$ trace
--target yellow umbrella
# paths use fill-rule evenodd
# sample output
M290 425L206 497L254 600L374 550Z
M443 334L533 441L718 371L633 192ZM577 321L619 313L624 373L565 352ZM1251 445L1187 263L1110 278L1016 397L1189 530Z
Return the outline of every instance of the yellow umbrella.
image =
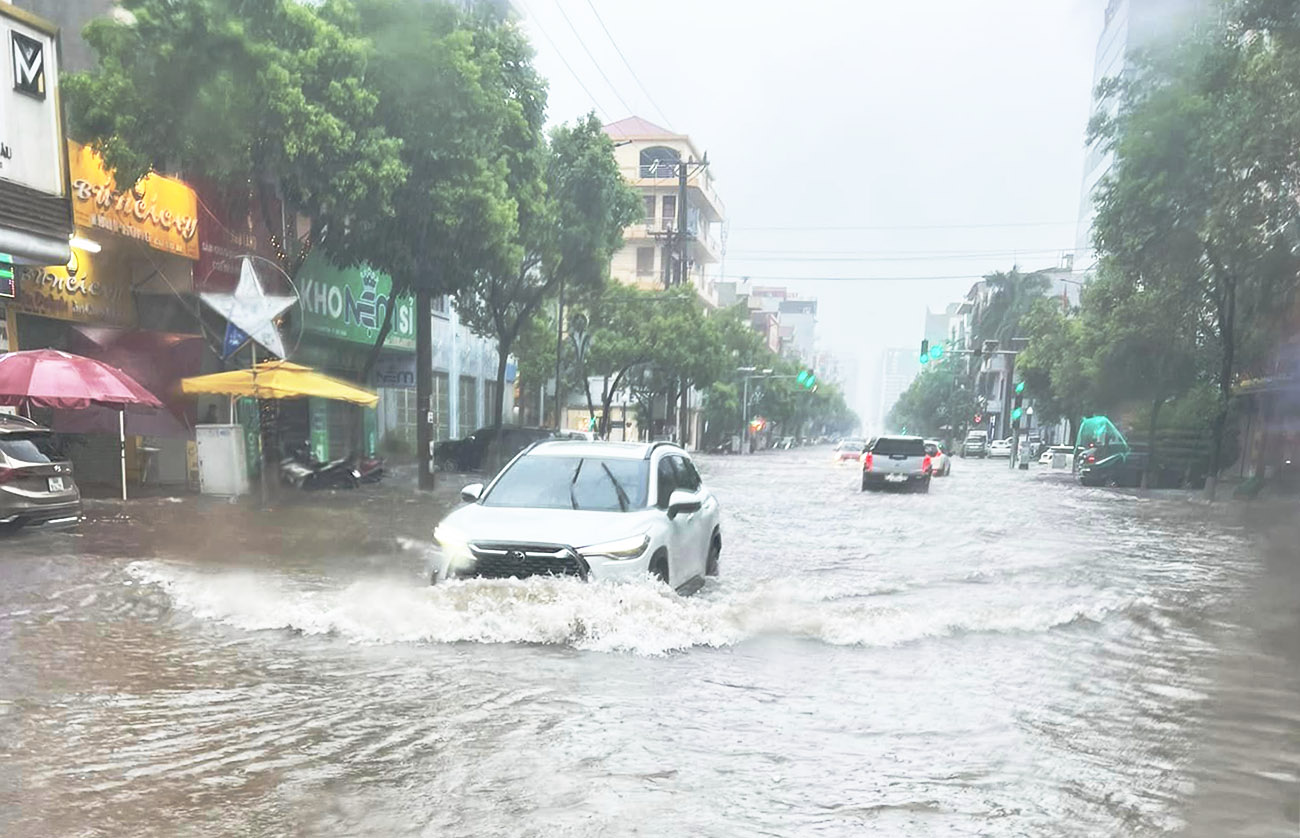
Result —
M371 407L377 404L378 396L374 393L300 365L285 361L268 361L257 364L251 369L232 371L182 379L181 388L185 394L207 394L252 397L262 399L277 399L315 397L344 401Z

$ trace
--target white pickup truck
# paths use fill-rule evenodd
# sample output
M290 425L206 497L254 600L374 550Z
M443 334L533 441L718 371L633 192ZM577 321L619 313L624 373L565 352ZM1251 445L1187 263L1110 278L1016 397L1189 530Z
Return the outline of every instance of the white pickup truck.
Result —
M862 491L875 490L891 487L929 492L932 475L933 460L926 452L923 438L910 436L881 436L875 440L872 446L862 454Z

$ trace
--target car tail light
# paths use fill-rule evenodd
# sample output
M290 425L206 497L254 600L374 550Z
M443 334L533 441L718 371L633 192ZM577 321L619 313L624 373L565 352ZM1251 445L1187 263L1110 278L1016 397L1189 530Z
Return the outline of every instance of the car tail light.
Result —
M7 483L17 479L20 475L20 470L15 468L0 467L0 484Z
M1086 457L1086 462L1091 464L1096 462L1096 457L1092 455L1090 455Z
M932 467L932 459L930 455L926 455L922 462L922 471L927 472L931 471Z
M861 459L864 471L871 471L873 464L873 453L869 451L863 453Z

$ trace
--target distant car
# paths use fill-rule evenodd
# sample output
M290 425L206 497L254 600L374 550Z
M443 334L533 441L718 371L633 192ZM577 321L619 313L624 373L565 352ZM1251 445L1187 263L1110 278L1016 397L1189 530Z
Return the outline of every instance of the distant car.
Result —
M837 443L834 449L833 460L837 463L848 461L857 462L860 458L867 444L867 440L857 438L844 439Z
M1010 458L1012 453L1013 445L1011 439L1004 439L991 442L988 447L987 456L991 458Z
M928 492L933 472L933 457L926 452L926 446L922 437L900 436L881 436L876 439L870 449L861 455L862 471L861 491L878 490L890 487Z
M960 454L963 458L968 457L975 457L984 458L988 456L988 435L986 431L980 430L971 430L967 435L960 448Z
M496 470L534 442L555 437L555 432L550 429L503 425L498 428L481 428L463 439L442 441L434 447L434 462L440 470L466 472L473 471Z
M719 504L700 477L689 455L675 443L591 442L557 440L540 443L517 456L485 487L480 482L463 488L462 499L469 502L444 517L434 531L433 584L464 577L515 578L562 576L594 581L630 581L650 576L685 593L699 588L706 576L718 576L722 541Z
M81 521L82 507L80 492L73 478L73 466L53 448L51 431L30 420L16 416L0 414L0 528L15 528L25 526L37 526L54 528L75 526Z
M1069 445L1054 445L1045 449L1039 457L1038 464L1044 466L1049 466L1054 469L1060 469L1073 470L1074 447Z
M951 470L951 456L944 451L941 443L936 440L925 440L925 452L931 457L933 477L945 477L949 475Z

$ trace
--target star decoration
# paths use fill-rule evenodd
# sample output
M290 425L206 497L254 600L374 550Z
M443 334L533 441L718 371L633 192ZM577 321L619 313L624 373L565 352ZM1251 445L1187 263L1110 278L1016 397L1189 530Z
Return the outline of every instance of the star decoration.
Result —
M242 260L239 281L233 293L201 293L200 297L203 302L226 318L228 323L240 330L279 358L285 358L283 342L275 320L297 302L297 297L266 295L250 258L246 257Z

